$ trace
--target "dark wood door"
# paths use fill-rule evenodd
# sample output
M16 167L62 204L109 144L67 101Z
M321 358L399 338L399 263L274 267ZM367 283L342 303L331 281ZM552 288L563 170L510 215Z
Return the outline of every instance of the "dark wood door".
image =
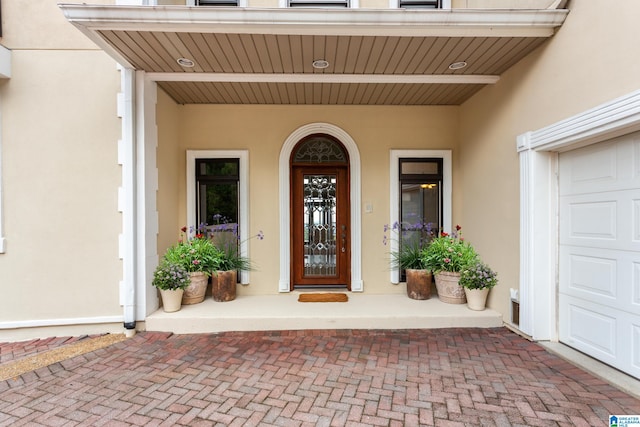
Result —
M313 287L345 287L350 290L350 262L349 185L348 166L292 166L291 237L292 256L291 265L292 288Z

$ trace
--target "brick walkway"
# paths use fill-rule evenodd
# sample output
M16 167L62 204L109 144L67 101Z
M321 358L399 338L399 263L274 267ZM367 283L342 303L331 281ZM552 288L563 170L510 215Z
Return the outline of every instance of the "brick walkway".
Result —
M296 331L179 335L145 332L123 342L57 363L0 383L0 426L85 426L174 425L197 426L412 426L425 425L448 426L557 426L606 426L610 414L640 414L640 400L622 392L506 329L456 329L373 331L354 330ZM0 351L9 349L9 344L0 344Z

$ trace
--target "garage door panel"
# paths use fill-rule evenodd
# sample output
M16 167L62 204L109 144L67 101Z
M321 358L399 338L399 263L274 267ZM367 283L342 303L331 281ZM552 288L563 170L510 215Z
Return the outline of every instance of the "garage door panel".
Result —
M578 245L601 248L611 248L619 250L640 251L640 188L633 190L613 191L605 193L598 193L585 195L565 196L560 199L560 245Z
M617 321L616 317L611 314L607 307L602 307L577 298L570 297L565 295L560 297L560 303L562 307L560 322L563 327L562 333L565 342L580 350L596 356L602 360L606 359L608 364L616 361L617 347L616 339Z
M605 305L612 310L636 312L640 314L640 259L637 253L632 251L622 251L574 246L562 246L559 255L559 262L562 267L559 271L559 293L596 302L600 305Z
M640 378L640 319L636 319L636 321L631 323L630 327L630 340L631 344L632 352L630 356L630 360L631 370L628 372L638 378Z
M568 201L568 238L591 238L615 240L617 235L616 225L617 223L617 200L609 200L605 201Z
M566 268L562 269L560 273L563 276L559 279L561 284L560 292L562 292L584 297L588 294L592 297L607 298L609 306L617 304L617 291L616 287L618 266L616 258L609 258L594 254L590 255L585 254L580 248L576 248L578 253L572 253L568 250L564 252L561 261Z
M582 194L603 191L619 190L636 188L640 186L640 132L630 135L624 136L605 143L601 143L561 154L562 161L559 167L559 172L562 179L559 188L559 194L562 196L566 194Z

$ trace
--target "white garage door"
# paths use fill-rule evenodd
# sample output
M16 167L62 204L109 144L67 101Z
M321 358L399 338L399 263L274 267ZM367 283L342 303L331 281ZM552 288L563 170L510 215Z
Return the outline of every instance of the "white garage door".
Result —
M560 341L640 379L640 132L561 154L559 161L560 226L559 273L559 329Z

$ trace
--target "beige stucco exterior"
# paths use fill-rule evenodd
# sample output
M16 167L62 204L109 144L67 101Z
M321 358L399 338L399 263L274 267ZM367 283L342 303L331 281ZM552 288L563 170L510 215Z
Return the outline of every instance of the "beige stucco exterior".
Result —
M546 126L638 89L640 85L635 77L640 71L640 60L632 54L637 48L637 43L629 35L634 33L634 17L638 12L638 4L632 1L618 2L615 8L607 11L607 20L602 19L603 2L579 0L570 3L571 13L563 26L552 39L503 75L499 84L483 90L461 107L460 167L458 176L464 201L460 215L467 231L466 235L477 247L481 255L500 272L500 285L491 292L489 304L502 313L509 314L509 288L518 288L519 260L519 168L516 140L518 135Z
M250 198L250 227L252 235L262 230L266 237L263 241L250 240L250 252L257 269L251 273L251 284L240 288L241 294L278 294L278 259L273 255L279 252L278 159L283 143L294 130L309 123L330 123L346 131L356 142L360 151L362 166L362 201L372 205L373 211L362 215L362 245L365 249L362 267L366 293L396 293L405 291L402 287L391 285L389 279L389 247L383 245L383 225L389 223L389 154L391 149L409 149L456 150L457 129L459 124L458 107L435 107L263 106L176 106L165 94L160 94L158 106L159 135L165 134L163 125L167 124L169 135L178 126L177 141L162 137L158 148L160 167L163 171L168 168L170 177L178 176L178 182L162 177L159 186L159 200L168 200L169 210L159 209L161 250L174 241L181 226L186 225L186 160L175 162L176 157L184 160L187 150L248 150L250 166L249 188Z
M251 240L250 252L257 269L251 273L250 285L239 287L240 295L278 294L279 263L278 158L286 137L303 125L319 122L334 124L350 135L358 146L362 168L361 201L372 204L372 213L362 213L362 276L365 294L404 293L402 285L391 285L387 265L389 247L382 245L383 225L389 222L389 153L391 149L451 149L453 154L453 224L462 224L466 238L477 248L483 259L498 271L500 283L490 294L489 305L509 321L509 288L519 288L519 165L516 144L517 135L540 128L637 89L640 66L634 34L640 5L634 0L621 0L612 5L601 0L574 0L567 6L572 10L558 34L503 75L498 83L482 90L462 106L430 107L178 105L160 89L157 94L158 246L159 255L178 238L178 229L186 223L186 150L249 150L250 232L264 231L264 241ZM3 36L0 42L12 51L12 78L0 82L2 121L2 206L6 252L0 254L0 340L16 328L41 325L45 321L71 324L96 317L121 328L120 283L124 274L118 246L123 223L117 199L122 177L117 154L122 125L116 109L121 77L115 62L66 21L53 0L43 0L27 3L3 2ZM477 2L453 0L453 8L476 7ZM362 1L362 7L382 7L383 1ZM254 2L257 7L273 6L273 2Z
M120 172L117 160L117 142L119 135L119 120L116 115L116 94L120 85L115 63L80 33L68 24L52 0L27 3L3 2L3 30L2 45L11 50L11 78L0 82L0 96L2 108L2 217L7 251L0 255L0 288L3 292L0 324L41 324L53 319L58 323L63 319L102 318L118 319L122 312L118 298L122 267L119 259L117 237L122 228L117 203L117 188L120 182Z

